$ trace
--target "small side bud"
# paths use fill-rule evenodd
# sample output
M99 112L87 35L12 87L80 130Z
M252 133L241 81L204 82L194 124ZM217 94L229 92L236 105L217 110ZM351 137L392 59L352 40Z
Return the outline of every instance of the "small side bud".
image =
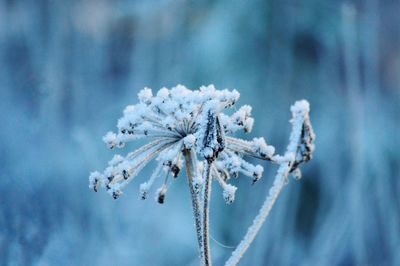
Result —
M121 192L119 191L114 191L112 195L113 198L115 199L119 198L119 197L121 194Z
M237 189L238 188L232 185L228 184L225 187L224 185L223 196L223 197L226 203L229 204L233 203L233 202L235 199L235 193Z
M114 186L109 189L108 188L108 193L114 198L112 199L117 199L123 194L121 190L120 190L118 185Z
M96 172L92 172L89 177L89 188L94 190L96 192L98 191L100 184L100 182L103 178L101 174L99 172L95 171Z
M122 171L123 178L126 180L128 179L130 175L129 173L130 172L124 169Z
M253 172L253 184L255 183L262 177L263 171L264 170L262 166L260 165L256 165Z
M167 191L167 187L165 184L157 190L157 194L156 199L159 204L164 204L165 200L165 196Z
M177 178L178 174L179 176L180 168L177 166L179 165L173 164L171 167L171 172L173 177L176 178Z
M115 133L111 132L108 132L103 138L103 140L107 145L108 148L112 149L117 145L116 141L117 137Z
M160 204L164 204L165 198L165 194L159 194L158 197L157 202Z

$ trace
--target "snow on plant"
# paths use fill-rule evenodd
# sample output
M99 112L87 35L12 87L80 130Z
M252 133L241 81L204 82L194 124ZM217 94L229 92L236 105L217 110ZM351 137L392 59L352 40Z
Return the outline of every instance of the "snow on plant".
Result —
M118 133L109 132L102 138L109 148L122 148L128 142L144 138L149 139L149 143L124 156L116 155L109 161L108 166L102 173L92 172L89 178L89 187L97 192L102 187L116 200L122 194L124 189L152 159L157 160L157 166L149 179L140 185L140 197L146 200L156 180L161 178L162 185L155 191L157 203L164 203L171 181L179 175L184 163L190 191L201 262L204 265L211 265L208 225L209 221L209 206L212 180L216 180L223 190L223 197L228 205L234 201L237 188L229 183L231 177L236 178L241 174L249 177L254 184L262 177L263 166L250 164L245 158L250 157L270 161L279 165L278 173L263 206L244 238L227 262L227 265L236 265L255 237L287 180L289 174L293 174L298 179L301 175L298 165L311 159L314 148L313 141L315 137L309 119L309 103L304 100L296 102L291 108L293 116L291 120L293 127L288 148L283 156L275 155L275 148L267 143L264 138L254 138L250 140L242 140L231 135L238 131L251 132L254 122L251 116L251 106L244 105L231 115L224 114L225 110L235 105L241 95L235 90L216 90L213 85L203 86L198 90L190 90L180 84L172 89L162 88L154 95L148 87L138 93L139 104L127 106L118 122Z

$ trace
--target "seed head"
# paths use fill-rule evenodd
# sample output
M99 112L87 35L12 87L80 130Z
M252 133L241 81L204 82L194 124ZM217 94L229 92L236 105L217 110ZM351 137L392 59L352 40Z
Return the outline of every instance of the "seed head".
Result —
M190 90L180 84L170 89L162 88L154 96L151 89L145 88L138 93L138 104L127 106L117 124L117 132L109 132L102 138L110 149L124 147L126 143L144 138L148 139L149 143L124 156L116 155L109 161L108 166L103 173L93 172L90 176L90 188L96 191L101 187L105 188L112 197L117 198L121 195L123 190L152 159L157 160L157 165L149 180L140 185L140 194L142 199L146 199L154 182L160 177L164 177L164 181L156 193L157 202L163 203L169 185L168 176L177 177L181 171L183 164L183 149L192 150L195 157L197 175L193 179L195 189L200 192L202 185L202 165L201 160L205 160L212 164L211 176L217 180L223 189L223 196L227 203L233 202L236 187L228 184L231 176L236 177L240 174L250 177L252 182L258 181L262 177L263 169L262 165L254 165L248 162L243 158L248 156L265 160L273 160L275 148L267 144L263 138L255 138L249 141L231 136L238 131L249 133L253 129L254 120L251 116L252 108L248 105L244 105L230 115L223 113L236 104L240 95L236 90L217 90L213 85L203 86L196 90ZM307 152L311 148L308 143L312 141L312 135L308 134L301 149L301 155L298 162L307 160L310 156Z

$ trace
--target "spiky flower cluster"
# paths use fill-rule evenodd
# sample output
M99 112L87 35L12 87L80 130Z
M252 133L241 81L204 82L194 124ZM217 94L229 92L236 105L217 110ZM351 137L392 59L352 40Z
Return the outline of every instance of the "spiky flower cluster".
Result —
M191 197L201 264L208 266L212 263L209 239L209 211L212 180L216 180L223 189L223 197L228 204L234 201L237 188L227 182L232 178L237 178L240 174L250 177L253 183L258 181L263 173L263 166L254 165L245 160L246 157L252 157L272 162L279 165L273 184L258 214L242 240L227 261L225 265L232 266L237 264L256 236L283 188L288 182L288 175L292 175L297 179L301 177L299 166L311 159L314 148L315 135L310 122L309 114L310 108L306 100L297 101L291 108L292 116L292 130L286 152L282 155L275 155L275 148L267 144L264 138L255 138L250 141L237 138L230 135L240 130L248 134L252 129L255 120L251 117L251 107L246 105L229 115L223 112L236 104L240 94L235 90L218 90L212 85L195 90L189 90L181 84L171 89L161 88L155 96L147 87L138 93L139 104L126 107L123 117L118 120L118 133L108 132L103 139L109 148L123 148L127 142L147 137L151 142L124 156L115 155L103 173L95 172L91 173L89 187L96 191L101 187L105 188L115 199L119 197L124 189L153 158L158 164L148 180L140 185L140 194L142 199L146 199L151 188L158 178L163 178L162 184L156 191L156 200L160 203L164 203L171 180L177 178L184 163L186 170Z
M231 177L237 177L242 174L251 178L252 182L258 181L262 177L263 169L262 165L253 165L245 160L243 156L249 156L265 160L274 160L274 147L268 145L263 138L258 138L248 141L236 138L229 135L241 130L247 133L252 130L254 120L251 116L251 107L247 105L241 107L230 116L222 112L235 105L241 95L235 90L216 90L213 85L204 86L197 90L190 90L180 84L172 89L162 88L154 96L151 89L145 88L138 93L139 104L127 106L118 122L118 133L108 132L103 139L109 148L121 148L128 142L144 138L152 139L149 143L130 153L126 156L116 155L109 161L108 166L103 173L93 172L90 176L90 188L97 192L100 187L105 188L115 199L119 197L124 189L152 159L156 159L157 165L154 171L148 180L140 185L141 198L146 199L152 186L158 178L163 177L164 181L161 186L156 192L156 198L159 203L163 203L171 180L170 176L176 178L180 173L183 163L183 150L194 150L194 157L195 175L193 179L193 185L198 193L202 187L204 163L211 163L211 176L223 187L223 197L227 203L233 203L235 196L236 187L228 183Z

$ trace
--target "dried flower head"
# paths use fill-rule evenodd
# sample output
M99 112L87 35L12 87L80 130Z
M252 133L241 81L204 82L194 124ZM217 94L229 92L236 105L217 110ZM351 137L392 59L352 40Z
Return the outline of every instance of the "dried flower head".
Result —
M100 186L105 188L114 198L118 198L127 184L135 178L138 174L154 157L158 164L148 181L141 184L140 189L141 198L146 199L150 189L157 178L164 177L164 182L161 188L157 190L157 201L163 203L169 184L169 176L176 178L179 174L183 164L183 158L182 153L184 149L190 150L194 149L199 157L214 163L211 170L212 177L217 180L223 189L223 197L227 203L233 202L236 188L228 183L229 179L242 174L251 178L252 182L258 181L262 177L263 169L262 165L254 165L246 161L243 157L249 156L266 160L272 160L275 150L273 146L268 145L262 137L248 141L229 136L240 130L247 133L252 130L254 120L251 116L251 107L246 104L230 115L224 114L225 110L235 105L241 95L235 90L216 90L213 85L204 86L197 90L190 90L180 84L172 89L162 88L154 96L151 89L145 88L138 93L139 104L127 106L118 122L118 133L109 132L102 138L109 148L122 148L128 142L146 137L152 141L124 157L120 155L114 156L103 173L93 172L90 176L90 188L98 192ZM196 163L196 174L194 178L194 186L198 192L202 185L202 165L195 157Z

